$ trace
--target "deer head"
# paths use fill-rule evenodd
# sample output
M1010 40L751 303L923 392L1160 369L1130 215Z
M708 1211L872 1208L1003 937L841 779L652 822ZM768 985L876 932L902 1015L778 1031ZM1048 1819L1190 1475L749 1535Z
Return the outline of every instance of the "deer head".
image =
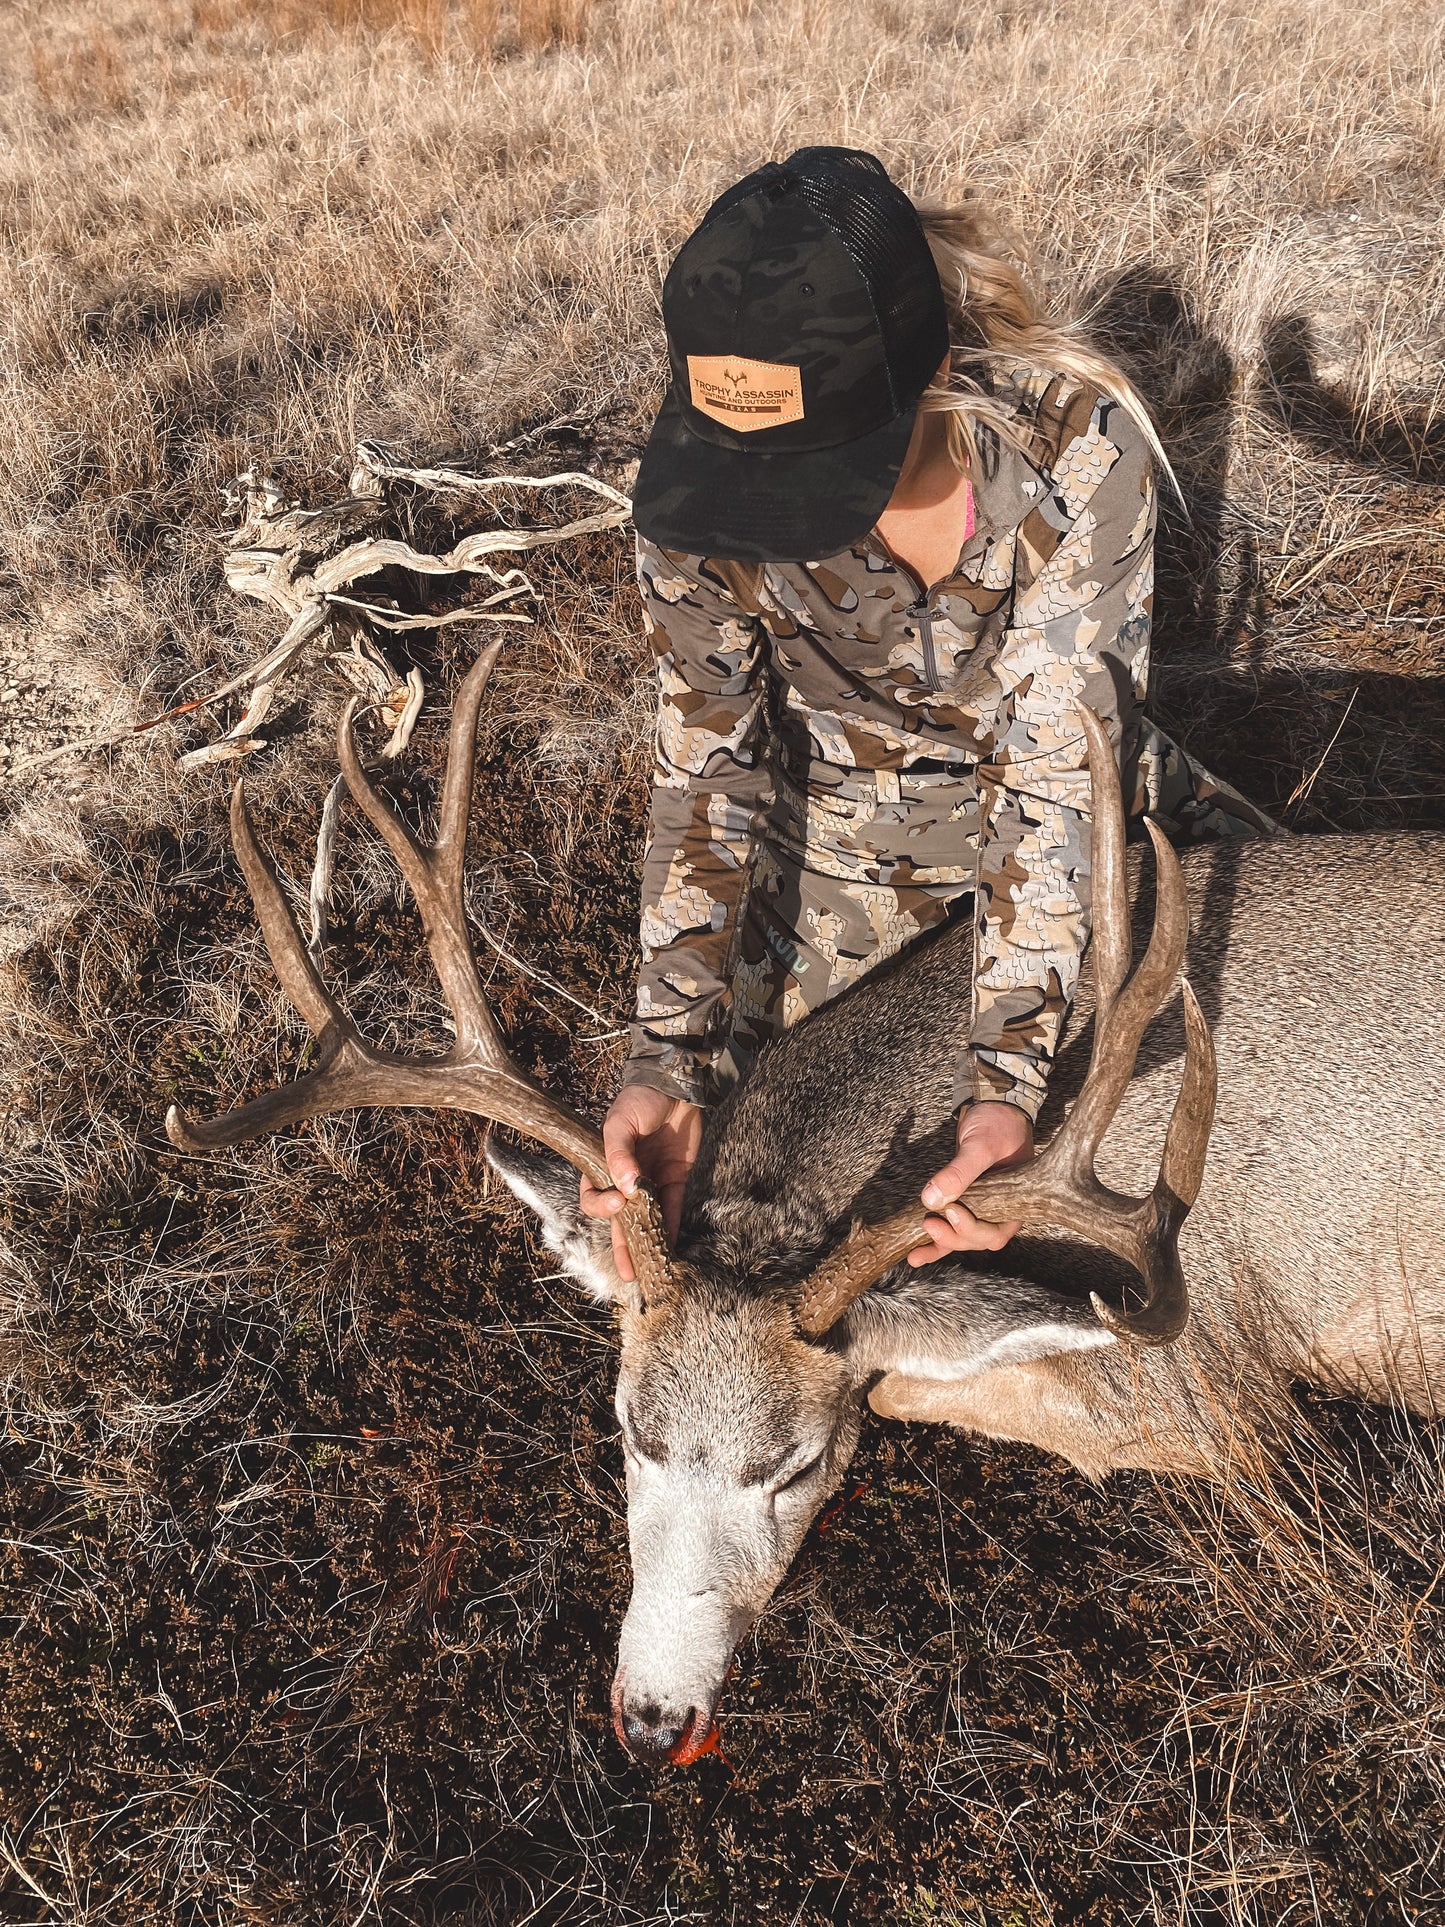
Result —
M690 1198L678 1252L668 1250L656 1204L642 1188L619 1216L637 1279L624 1285L611 1262L609 1229L579 1213L576 1173L609 1183L600 1134L521 1071L508 1054L488 1009L463 911L465 847L480 703L500 646L493 645L467 675L455 704L436 842L423 845L371 785L355 750L352 703L341 716L337 750L349 791L389 845L421 912L427 945L455 1021L455 1044L431 1060L382 1051L366 1043L319 977L269 859L256 841L238 781L231 808L232 836L278 977L318 1040L321 1061L308 1075L203 1123L171 1110L166 1129L179 1148L206 1152L330 1111L363 1105L462 1109L507 1127L529 1143L491 1142L490 1162L539 1217L544 1240L585 1288L614 1307L621 1344L616 1406L625 1457L634 1590L622 1630L612 1707L619 1738L639 1760L687 1762L709 1744L719 1695L737 1642L768 1601L855 1451L867 1392L888 1372L943 1380L1097 1345L1169 1342L1184 1327L1188 1299L1176 1252L1179 1227L1198 1192L1214 1105L1214 1064L1208 1029L1185 984L1186 1062L1156 1184L1142 1200L1113 1193L1094 1176L1095 1154L1130 1080L1144 1030L1175 982L1188 932L1184 883L1174 854L1150 824L1158 871L1154 927L1145 955L1131 974L1119 777L1103 725L1082 707L1095 799L1093 846L1097 1015L1089 1074L1069 1116L1032 1165L979 1179L967 1196L977 1216L1067 1229L1125 1258L1143 1280L1142 1303L1128 1312L1093 1296L1091 1308L1026 1282L984 1277L953 1261L887 1277L925 1236L921 1202L851 1232L812 1265L790 1266L786 1247L740 1267L736 1199Z

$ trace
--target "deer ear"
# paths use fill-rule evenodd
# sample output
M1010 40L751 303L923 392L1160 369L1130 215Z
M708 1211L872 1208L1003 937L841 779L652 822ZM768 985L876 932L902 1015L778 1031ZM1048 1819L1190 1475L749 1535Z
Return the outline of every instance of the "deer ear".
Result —
M846 1315L844 1342L850 1360L864 1373L888 1372L940 1381L957 1381L996 1368L1116 1343L1114 1335L1101 1324L1090 1306L1021 1279L968 1271L957 1265L942 1264L922 1269L892 1290L873 1290L856 1300Z
M609 1304L631 1300L634 1290L618 1277L612 1258L610 1232L606 1223L586 1217L580 1209L578 1170L556 1153L500 1140L494 1132L487 1137L485 1153L489 1164L521 1201L538 1215L544 1245L559 1258L561 1269L579 1282L590 1295Z

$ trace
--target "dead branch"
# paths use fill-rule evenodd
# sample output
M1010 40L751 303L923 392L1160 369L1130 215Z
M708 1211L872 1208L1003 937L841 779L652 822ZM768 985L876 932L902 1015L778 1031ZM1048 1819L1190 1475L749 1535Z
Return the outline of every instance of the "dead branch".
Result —
M459 622L532 623L534 616L513 606L520 597L536 601L536 588L520 568L498 568L488 559L558 544L625 523L632 509L627 495L582 470L545 476L475 475L457 468L410 468L373 441L360 443L345 499L308 509L287 495L275 477L255 466L239 477L227 492L227 508L239 519L227 543L226 580L233 591L267 606L286 619L286 630L269 651L207 694L108 736L83 739L16 761L10 773L16 776L77 751L118 746L177 718L247 692L242 714L217 740L178 759L183 772L241 759L266 745L260 732L281 687L303 661L333 638L338 619L345 616L349 646L330 652L331 665L370 704L390 734L381 759L394 760L407 745L426 694L419 669L399 673L373 633L437 629ZM583 489L603 498L599 510L556 527L522 530L495 528L472 533L443 555L420 550L403 541L374 533L397 486L486 497L499 490ZM408 612L349 591L390 566L419 575L467 574L492 585L480 602L442 612Z

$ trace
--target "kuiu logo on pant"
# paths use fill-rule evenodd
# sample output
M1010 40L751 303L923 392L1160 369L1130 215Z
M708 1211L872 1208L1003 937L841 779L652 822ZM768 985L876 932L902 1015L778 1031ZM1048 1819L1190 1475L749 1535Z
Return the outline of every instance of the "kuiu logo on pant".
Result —
M765 933L765 940L770 950L781 959L796 976L800 977L808 971L811 962L787 935L773 926L767 926Z

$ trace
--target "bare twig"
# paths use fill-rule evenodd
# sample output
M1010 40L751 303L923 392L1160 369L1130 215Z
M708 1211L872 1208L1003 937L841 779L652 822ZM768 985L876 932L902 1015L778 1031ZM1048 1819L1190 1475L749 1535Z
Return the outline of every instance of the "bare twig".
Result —
M346 787L344 776L338 775L330 786L323 805L309 892L310 928L308 951L318 971L324 969L324 949L327 913L333 879L335 835Z
M63 1903L55 1899L41 1887L25 1865L7 1830L0 1830L0 1858L45 1907L59 1917L71 1912Z
M1323 768L1347 721L1359 692L1358 684L1352 693L1337 727L1314 767L1296 786L1284 806L1285 811L1306 798Z
M586 1041L603 1041L625 1034L624 1029L616 1027L615 1017L610 1018L579 998L536 966L529 963L493 934L483 921L478 920L477 929L486 943L511 966L534 980L552 993L561 997L606 1027L600 1036Z

